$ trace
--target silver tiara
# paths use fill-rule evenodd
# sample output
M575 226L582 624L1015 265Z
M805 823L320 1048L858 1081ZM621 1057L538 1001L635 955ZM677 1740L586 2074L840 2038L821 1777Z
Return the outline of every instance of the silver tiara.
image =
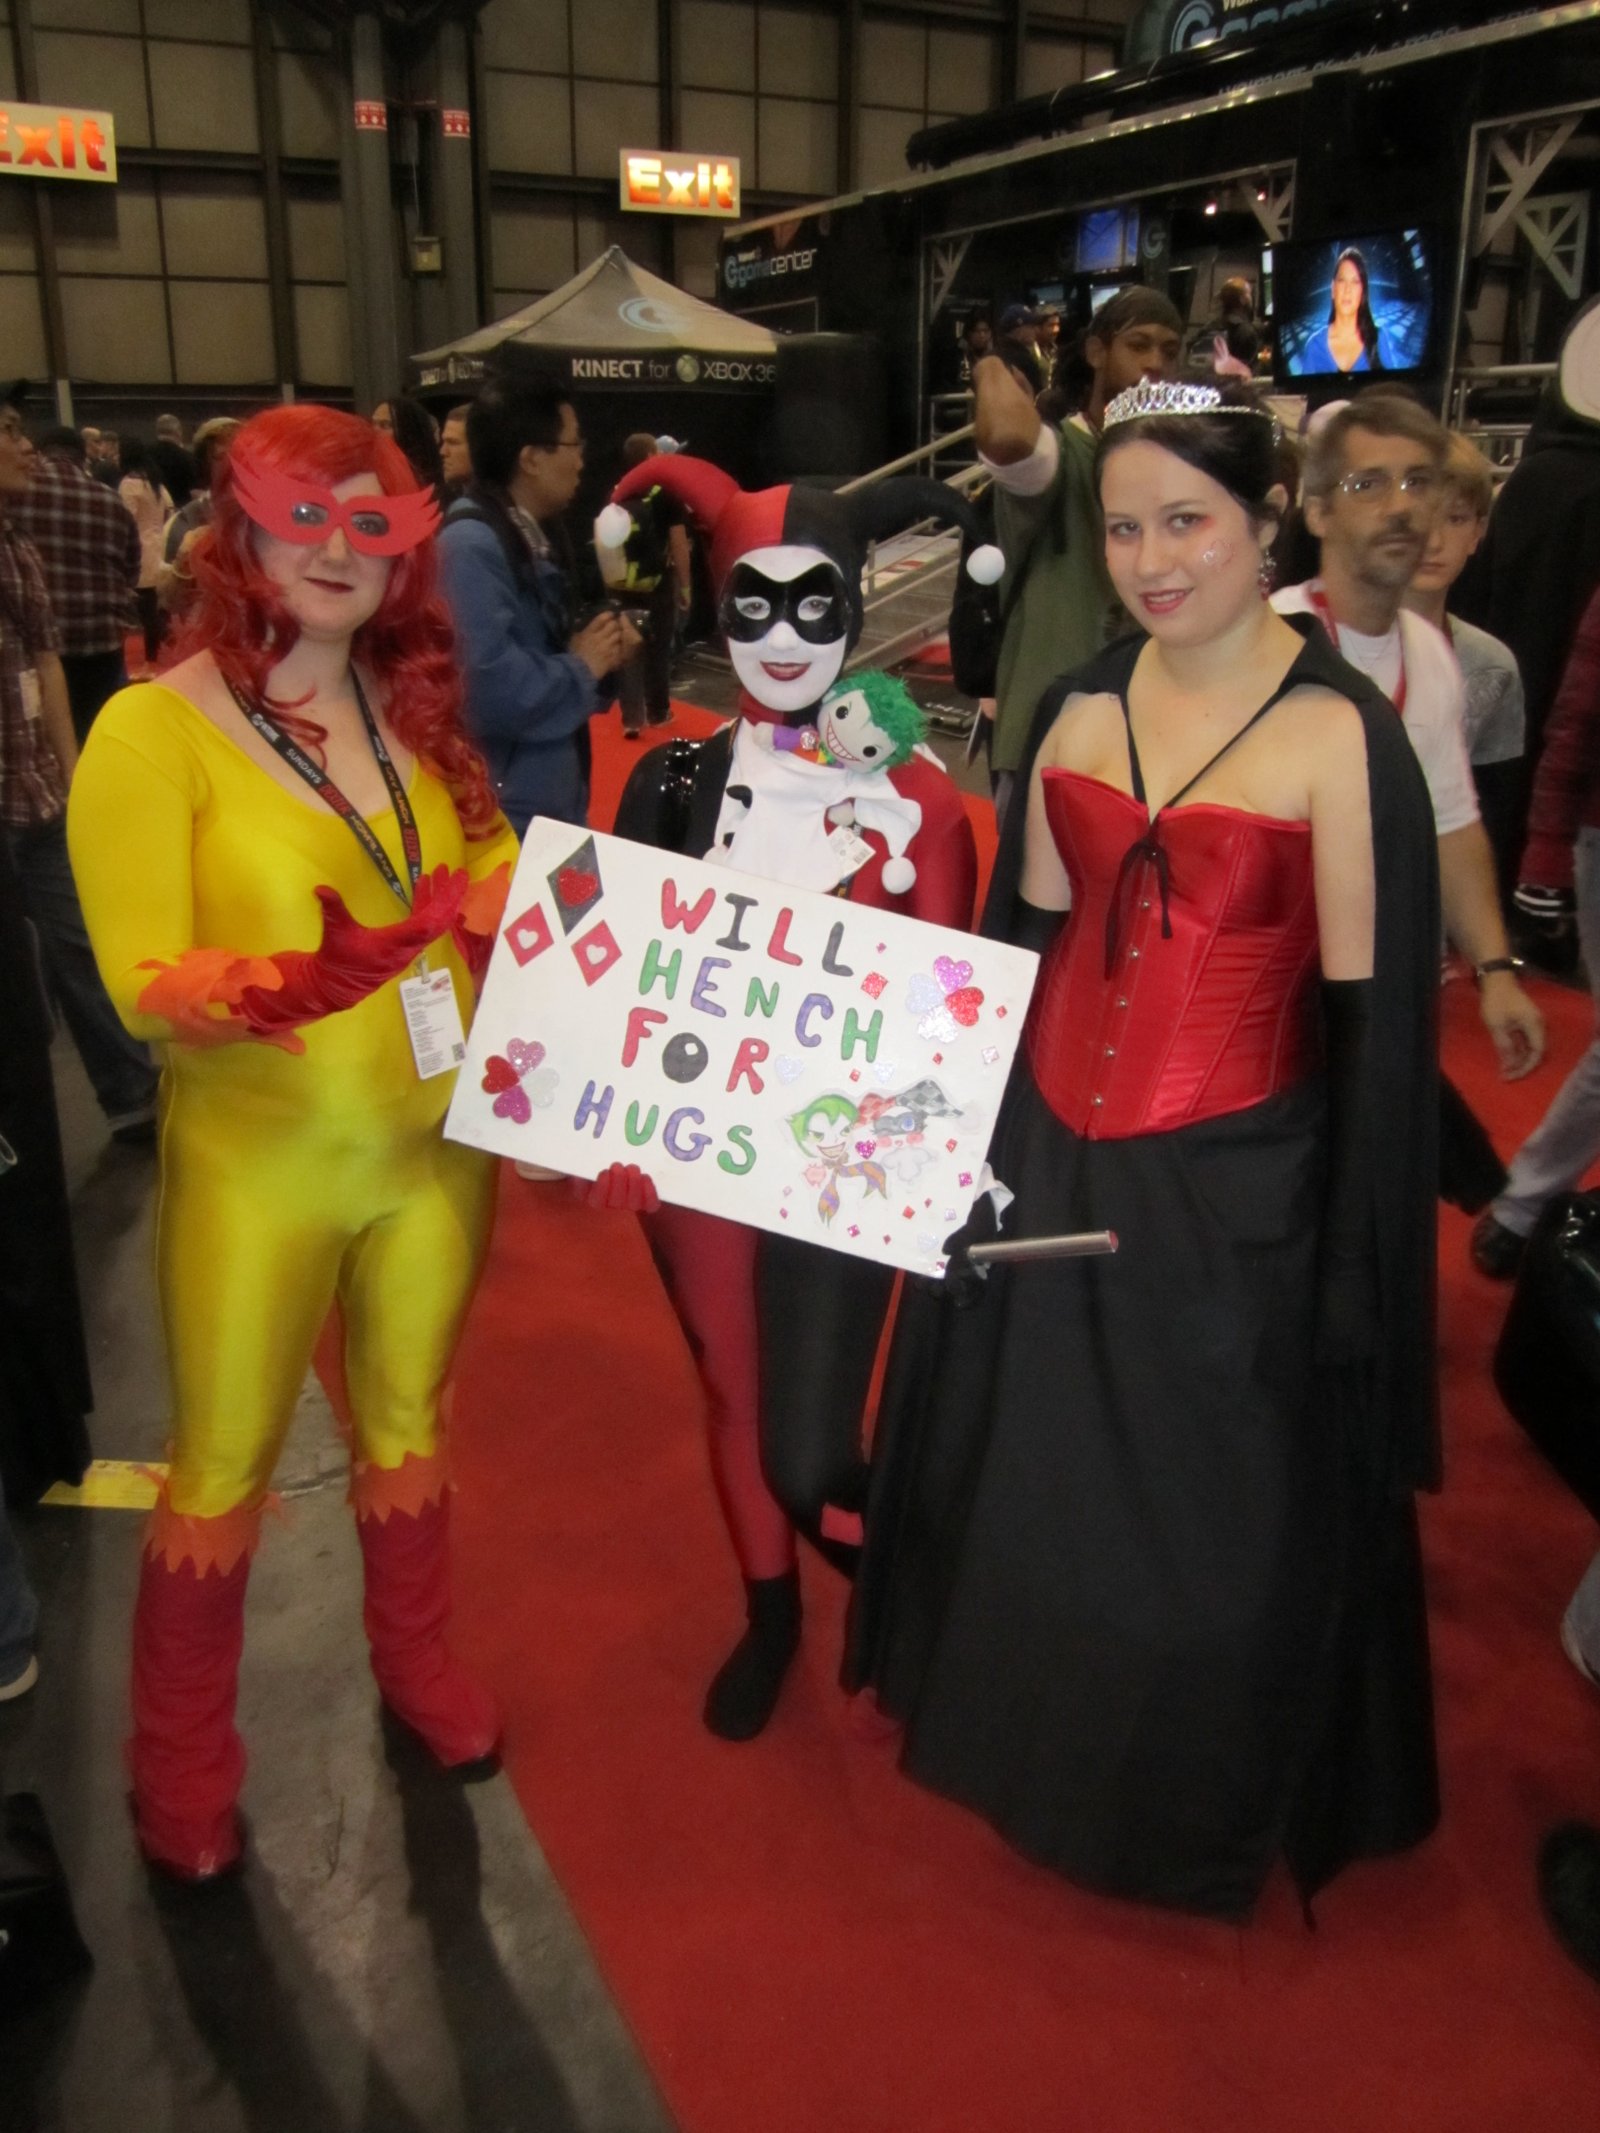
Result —
M1250 403L1224 400L1217 386L1193 383L1144 381L1118 394L1106 407L1103 422L1105 431L1133 419L1150 416L1186 416L1200 414L1248 415L1269 421L1276 435L1279 425L1269 409Z

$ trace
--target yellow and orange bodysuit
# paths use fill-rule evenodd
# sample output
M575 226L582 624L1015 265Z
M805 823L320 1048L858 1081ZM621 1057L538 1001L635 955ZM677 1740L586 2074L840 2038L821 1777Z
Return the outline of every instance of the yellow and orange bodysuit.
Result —
M275 1464L329 1304L341 1303L356 1447L353 1491L364 1544L398 1512L407 1526L444 1499L438 1418L440 1391L487 1240L495 1179L491 1161L441 1136L455 1074L419 1079L395 977L352 1006L303 1026L296 1050L243 1033L183 1004L194 973L319 945L323 920L316 890L330 885L362 925L386 928L405 913L351 829L312 793L287 790L181 694L154 682L122 691L97 716L72 787L68 836L82 904L104 981L128 1029L164 1049L157 1276L173 1385L171 1468L146 1560L226 1581L247 1558ZM488 839L468 840L447 787L420 761L406 789L427 872L441 865L485 884L508 877L517 843L503 821ZM450 967L464 1026L472 1017L473 980L448 932L427 951L430 968ZM163 1833L139 1796L142 1592L135 1655L135 1790L145 1848L161 1855ZM368 819L402 883L407 875L393 809ZM149 1775L157 1793L171 1776L157 1751ZM449 1763L461 1756L411 1717ZM373 1631L373 1563L368 1553L368 1629ZM407 1710L377 1665L386 1698Z

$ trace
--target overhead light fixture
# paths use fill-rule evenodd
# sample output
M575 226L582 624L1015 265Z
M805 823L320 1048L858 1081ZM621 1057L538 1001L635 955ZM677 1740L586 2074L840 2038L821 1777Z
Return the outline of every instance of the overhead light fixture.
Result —
M1210 198L1204 204L1203 213L1207 216L1215 216L1218 212L1218 201L1214 198Z
M1256 198L1259 203L1265 204L1267 200L1268 194L1265 185L1257 187Z

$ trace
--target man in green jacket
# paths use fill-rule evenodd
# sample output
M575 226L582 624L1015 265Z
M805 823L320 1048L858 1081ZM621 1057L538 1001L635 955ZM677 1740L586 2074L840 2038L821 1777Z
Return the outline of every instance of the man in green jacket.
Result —
M992 758L997 813L1002 819L1037 704L1051 681L1097 653L1122 620L1106 571L1093 467L1105 406L1118 393L1142 381L1175 378L1181 352L1183 323L1171 301L1155 290L1135 285L1120 291L1096 313L1084 349L1094 380L1084 408L1056 426L1042 421L1032 402L1002 361L987 357L974 367L978 448L995 479L997 536L1008 565L1000 593L1005 625L999 660Z

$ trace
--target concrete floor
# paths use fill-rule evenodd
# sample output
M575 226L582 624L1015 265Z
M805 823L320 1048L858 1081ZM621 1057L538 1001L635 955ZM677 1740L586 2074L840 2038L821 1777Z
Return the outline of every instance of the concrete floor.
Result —
M360 1634L359 1559L343 1495L345 1459L319 1388L308 1385L278 1479L290 1516L261 1552L252 1580L239 1716L249 1748L249 1866L240 1878L201 1891L176 1888L147 1873L136 1854L122 1792L128 1635L142 1518L128 1512L41 1508L16 1519L42 1609L39 1688L0 1710L0 1771L6 1791L37 1790L45 1801L96 1967L84 1985L0 2027L0 2133L578 2133L669 2133L671 2123L504 1776L470 1787L445 1778L411 1738L383 1725ZM71 1049L58 1046L57 1068L97 1398L93 1429L97 1457L146 1461L162 1454L166 1389L151 1281L154 1159L111 1147Z

